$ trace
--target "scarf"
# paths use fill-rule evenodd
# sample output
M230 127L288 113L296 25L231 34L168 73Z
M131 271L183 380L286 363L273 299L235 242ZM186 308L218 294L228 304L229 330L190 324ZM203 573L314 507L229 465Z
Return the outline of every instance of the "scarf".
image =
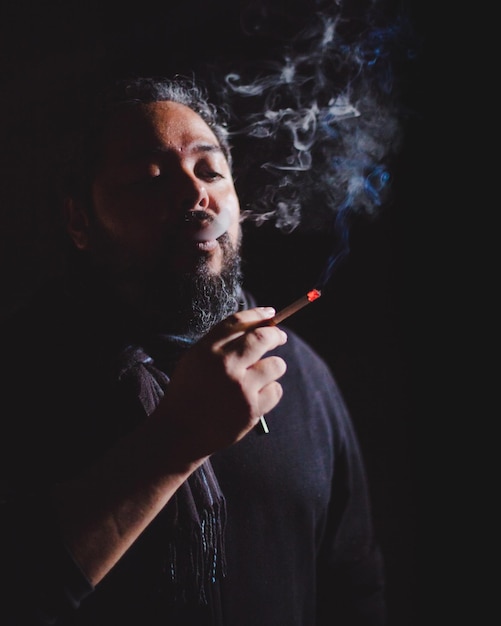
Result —
M164 572L171 581L174 591L174 599L178 601L194 600L199 603L206 604L210 585L226 574L224 539L226 516L225 500L209 460L207 460L182 484L168 504L169 534ZM147 346L128 345L120 355L118 379L121 385L125 385L137 397L147 416L151 414L163 396L170 379L166 372L171 373L177 360L192 343L183 337L159 336ZM162 361L162 368L157 366L157 360Z

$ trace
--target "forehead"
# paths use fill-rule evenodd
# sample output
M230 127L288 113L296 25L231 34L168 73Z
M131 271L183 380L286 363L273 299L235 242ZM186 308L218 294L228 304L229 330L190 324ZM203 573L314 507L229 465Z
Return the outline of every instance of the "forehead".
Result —
M220 149L217 138L203 119L189 107L181 104L169 101L162 101L138 105L119 112L110 122L104 135L104 144L105 152L119 153L123 156L160 149L187 152L200 145Z

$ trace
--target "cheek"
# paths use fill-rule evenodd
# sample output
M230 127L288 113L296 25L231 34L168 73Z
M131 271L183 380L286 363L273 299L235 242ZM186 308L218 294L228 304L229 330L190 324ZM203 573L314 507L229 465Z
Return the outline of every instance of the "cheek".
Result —
M100 226L116 240L136 248L143 244L151 245L154 239L159 236L159 231L156 214L152 211L145 210L143 204L139 204L132 194L124 194L117 190L110 191L106 189L94 188L93 199L94 211Z
M234 245L239 241L240 235L240 207L238 199L235 192L227 193L227 197L223 199L220 205L223 209L228 212L230 219L230 223L227 231Z
M119 197L118 193L114 193L104 186L94 184L92 191L92 197L94 213L101 227L111 234L119 237L123 235L129 221L127 218L128 209L126 204Z
M232 223L227 232L229 236L234 247L235 248L236 248L240 241L241 233L241 229L239 220L234 223Z

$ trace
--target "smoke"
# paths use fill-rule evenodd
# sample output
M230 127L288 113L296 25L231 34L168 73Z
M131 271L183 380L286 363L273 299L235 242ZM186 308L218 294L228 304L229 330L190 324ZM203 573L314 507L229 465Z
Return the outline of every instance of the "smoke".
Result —
M242 158L236 159L235 176L242 202L242 219L259 225L271 220L284 233L297 229L332 229L338 248L327 266L347 253L349 221L352 215L376 216L389 197L392 181L391 162L401 146L403 113L399 100L398 72L412 55L410 25L405 15L390 15L380 10L378 1L359 3L356 10L347 2L339 1L326 3L318 2L308 16L283 14L274 2L256 1L247 5L241 16L242 30L248 38L256 38L262 46L269 45L270 57L226 72L220 94L232 115L230 138Z

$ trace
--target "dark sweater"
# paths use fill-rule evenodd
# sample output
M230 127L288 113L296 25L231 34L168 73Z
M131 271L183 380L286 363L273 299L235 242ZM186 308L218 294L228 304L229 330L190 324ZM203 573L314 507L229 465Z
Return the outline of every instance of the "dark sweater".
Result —
M226 547L227 575L213 584L206 606L173 600L169 582L160 567L169 529L161 513L116 566L93 590L61 543L48 495L48 486L79 471L144 418L137 405L125 397L111 373L118 352L130 338L105 305L105 299L88 294L75 300L58 287L3 324L2 410L0 432L0 571L3 583L0 589L0 625L177 626L382 626L385 622L383 566L373 533L367 483L359 446L342 396L326 364L290 329L288 343L275 351L287 361L288 370L281 380L285 395L275 409L265 416L271 433L263 435L257 427L240 442L210 457L227 505Z

